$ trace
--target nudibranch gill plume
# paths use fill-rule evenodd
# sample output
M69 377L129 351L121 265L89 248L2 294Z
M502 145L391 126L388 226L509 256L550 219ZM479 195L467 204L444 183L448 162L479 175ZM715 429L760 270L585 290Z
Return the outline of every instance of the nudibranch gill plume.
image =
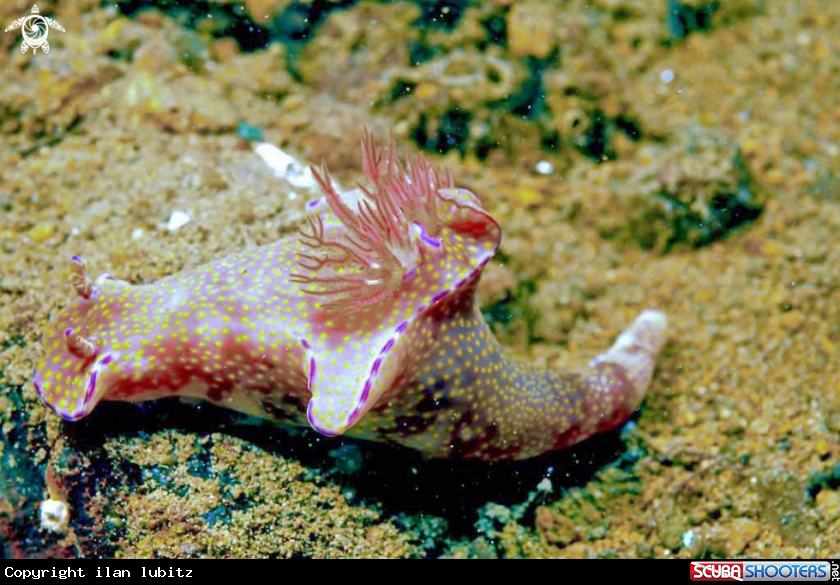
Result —
M545 372L505 356L479 311L475 291L483 270L500 245L501 229L471 192L455 187L451 174L437 170L421 154L400 162L392 145L379 149L368 132L361 142L366 185L342 193L335 187L325 166L312 172L324 196L307 204L308 218L298 233L147 285L133 285L104 275L93 282L82 259L71 258L71 282L76 294L72 303L53 318L43 340L46 355L33 380L42 401L66 420L85 418L101 400L143 401L174 396L197 398L259 417L309 426L327 436L341 435L397 443L436 456L496 460L523 459L568 446L622 424L640 404L651 381L657 357L666 340L666 317L657 310L645 310L607 351L577 373Z

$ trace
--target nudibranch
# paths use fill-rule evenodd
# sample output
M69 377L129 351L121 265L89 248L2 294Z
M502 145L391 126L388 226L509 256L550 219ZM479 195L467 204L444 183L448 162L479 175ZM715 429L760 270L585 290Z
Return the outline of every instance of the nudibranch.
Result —
M344 435L405 445L436 457L462 457L489 460L523 459L565 447L624 423L640 404L651 381L657 357L666 340L666 317L657 310L645 310L607 351L578 373L545 372L506 357L479 311L475 291L483 270L500 245L501 229L471 192L454 186L452 174L435 169L423 155L399 161L393 143L379 150L368 132L361 142L366 184L342 193L333 183L325 166L312 172L324 196L307 204L308 216L300 233L146 285L133 285L106 275L92 281L81 258L71 258L71 282L76 294L72 303L54 317L43 339L45 357L33 380L42 401L69 422L87 416L101 400L143 401L174 396L197 398L259 417L305 425L327 436Z

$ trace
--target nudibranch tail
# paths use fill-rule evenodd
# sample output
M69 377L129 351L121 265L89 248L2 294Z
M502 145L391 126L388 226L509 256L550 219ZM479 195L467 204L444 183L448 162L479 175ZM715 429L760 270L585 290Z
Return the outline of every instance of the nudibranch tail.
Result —
M622 332L610 349L593 360L590 365L591 369L584 379L585 426L589 435L615 429L632 415L642 402L651 382L658 357L667 340L667 317L659 310L646 310L638 316L631 326Z
M633 389L627 396L627 403L632 411L640 404L652 378L656 361L667 339L667 317L659 310L646 310L637 317L633 324L620 335L610 349L592 361L592 367L607 364L613 364L623 368Z

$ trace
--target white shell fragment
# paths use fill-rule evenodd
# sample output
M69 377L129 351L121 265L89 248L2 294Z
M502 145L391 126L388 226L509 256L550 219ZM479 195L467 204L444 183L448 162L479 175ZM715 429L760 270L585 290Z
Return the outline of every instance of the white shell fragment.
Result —
M316 185L314 178L309 168L304 166L294 157L273 145L268 143L258 143L255 149L255 153L261 157L271 170L274 175L285 180L295 187L302 188L314 188Z
M183 227L188 224L191 220L190 216L187 213L180 211L175 210L170 216L167 222L166 227L167 231L175 231Z

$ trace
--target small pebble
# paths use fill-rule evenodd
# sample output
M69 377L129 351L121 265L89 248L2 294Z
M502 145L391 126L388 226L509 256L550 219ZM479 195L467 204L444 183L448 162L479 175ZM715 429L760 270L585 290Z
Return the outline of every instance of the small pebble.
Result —
M51 224L47 223L43 223L35 226L30 230L27 235L32 242L36 244L42 243L52 237L55 232L55 227Z
M41 528L54 532L59 532L65 527L69 518L69 511L67 505L63 502L53 499L49 499L41 502L40 513Z
M538 174L544 175L548 175L553 173L555 169L552 163L543 159L536 164L535 169Z

